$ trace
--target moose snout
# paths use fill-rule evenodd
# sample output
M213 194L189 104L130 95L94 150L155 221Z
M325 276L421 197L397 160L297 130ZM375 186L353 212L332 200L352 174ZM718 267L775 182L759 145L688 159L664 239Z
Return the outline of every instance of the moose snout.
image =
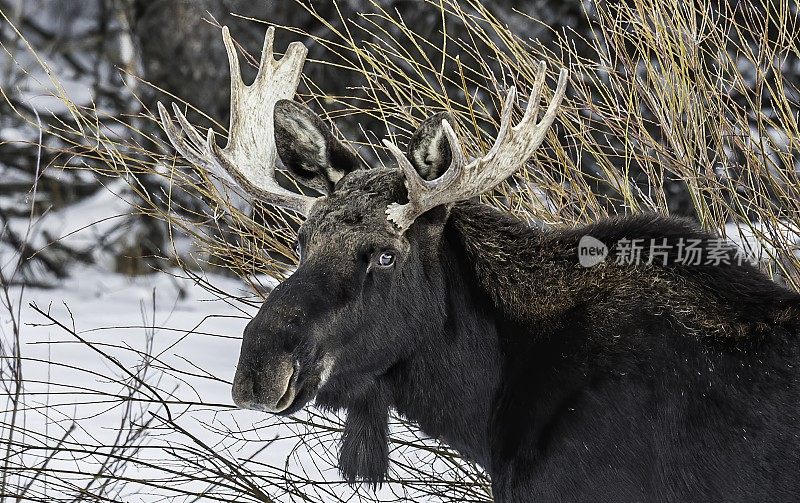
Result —
M320 381L320 348L314 334L317 328L313 314L314 310L309 307L323 304L316 289L309 289L307 285L314 282L308 280L301 267L293 275L273 290L256 315L245 327L239 359L232 387L232 398L237 407L276 413L290 413L313 397Z
M258 368L245 358L240 358L232 386L232 398L237 407L245 409L251 409L275 413L279 413L285 410L292 404L297 393L297 367L290 354L286 354L266 364L259 365Z

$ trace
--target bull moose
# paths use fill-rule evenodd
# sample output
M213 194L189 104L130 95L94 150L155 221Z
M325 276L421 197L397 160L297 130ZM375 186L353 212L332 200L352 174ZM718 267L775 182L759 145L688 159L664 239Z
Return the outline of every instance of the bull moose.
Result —
M288 416L314 399L320 407L347 411L338 467L348 481L382 482L388 470L388 414L392 408L488 471L495 500L503 502L538 501L797 501L800 496L800 295L773 282L753 265L733 261L734 247L724 245L719 263L680 263L674 249L658 260L646 251L638 264L606 260L587 268L579 262L578 247L585 235L617 252L622 240L654 240L670 246L691 238L706 252L716 238L687 220L651 215L610 218L581 228L542 229L479 202L476 197L494 188L527 162L554 121L569 78L564 69L541 120L537 120L546 71L542 63L521 121L511 126L516 96L512 88L503 107L498 137L486 155L468 162L448 114L437 114L425 121L412 137L405 152L385 141L398 169L370 168L307 107L293 100L307 51L294 41L280 60L272 58L274 28L268 29L255 83L245 86L229 31L222 29L231 71L231 117L226 148L219 148L211 131L204 138L175 106L177 126L160 103L161 122L173 146L192 164L227 175L255 200L294 211L306 218L297 235L300 259L296 271L273 291L245 329L232 394L237 406ZM283 188L275 181L276 157L297 182L321 194L315 198Z

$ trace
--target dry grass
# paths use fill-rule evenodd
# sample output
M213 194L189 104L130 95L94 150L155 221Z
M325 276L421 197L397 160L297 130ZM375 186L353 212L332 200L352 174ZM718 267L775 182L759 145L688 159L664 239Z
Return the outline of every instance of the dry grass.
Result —
M477 1L430 2L451 22L460 24L470 37L457 39L443 33L440 42L421 38L396 15L376 8L352 24L382 34L381 42L356 46L350 32L333 32L336 38L314 39L339 58L331 62L363 75L365 83L357 98L325 95L323 90L306 98L338 105L337 116L370 115L385 123L389 134L407 137L420 120L443 109L454 115L469 155L487 151L497 127L497 111L503 91L512 84L523 92L531 88L536 60L548 61L554 78L562 65L571 70L571 92L546 143L535 159L499 192L502 197L487 197L488 202L505 206L523 218L570 225L591 221L610 213L651 211L669 214L668 181L678 181L691 198L692 212L705 228L723 230L730 221L754 232L770 252L770 272L781 274L795 289L800 288L800 263L796 234L800 227L800 180L798 176L798 88L782 74L788 65L799 65L797 1L740 2L734 12L725 3L669 0L635 0L626 5L615 2L598 2L593 13L593 38L582 38L574 32L552 33L555 43L546 46L517 37ZM460 89L457 96L444 94L445 89ZM442 55L435 64L425 53Z
M297 4L329 29L324 39L288 26L282 27L327 48L330 58L310 63L332 65L359 75L364 85L346 96L328 95L320 83L304 82L312 92L301 97L340 122L369 118L385 125L385 130L367 132L370 139L396 135L402 144L422 119L443 109L452 113L469 156L487 151L497 127L497 109L506 88L513 85L524 95L531 87L536 60L547 60L553 77L563 65L572 71L568 97L542 150L517 176L486 201L506 207L523 218L568 225L591 221L609 213L653 211L669 213L670 188L677 185L691 197L691 211L706 228L721 230L732 221L756 234L772 259L765 267L800 288L800 258L790 232L800 226L800 181L797 174L798 122L798 91L795 83L782 76L785 65L798 65L797 0L740 1L736 11L715 2L688 3L675 0L636 0L627 4L599 2L592 14L593 37L583 38L573 32L551 33L554 41L546 46L517 36L478 1L431 0L428 6L469 37L453 38L446 30L439 41L421 37L395 13L384 11L376 4L339 30L316 13L311 2ZM125 176L142 202L138 210L167 222L170 232L193 236L199 254L183 267L201 267L210 260L252 282L257 273L282 278L296 258L290 248L297 217L273 208L263 208L264 218L255 220L246 205L198 170L187 169L160 140L144 134L144 124L157 118L149 109L134 117L107 117L73 104L53 80L55 91L70 106L73 122L52 123L48 132L70 141L83 161L101 176ZM367 160L386 158L378 140L360 147ZM380 33L379 42L356 43L360 31ZM143 174L160 183L159 192L140 184ZM184 102L188 111L203 113ZM224 136L224 125L215 126Z

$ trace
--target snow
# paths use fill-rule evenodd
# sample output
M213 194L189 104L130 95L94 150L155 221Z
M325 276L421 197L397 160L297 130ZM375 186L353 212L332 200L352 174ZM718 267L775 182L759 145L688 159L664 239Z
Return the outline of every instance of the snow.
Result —
M10 223L10 228L19 234L26 234L43 237L44 233L67 245L77 247L89 246L97 242L98 238L107 234L120 224L114 221L130 213L132 200L129 196L128 184L121 180L114 180L111 184L107 185L105 190L100 190L96 194L56 212L47 212L30 223L24 219L13 219ZM32 246L41 247L48 243L42 241L33 243L29 241Z
M775 256L775 247L773 243L794 243L796 256L800 257L800 225L789 221L782 221L775 225L767 226L760 222L755 222L749 225L743 222L731 222L727 224L720 231L723 236L742 250L747 257L751 258L756 262L766 261Z

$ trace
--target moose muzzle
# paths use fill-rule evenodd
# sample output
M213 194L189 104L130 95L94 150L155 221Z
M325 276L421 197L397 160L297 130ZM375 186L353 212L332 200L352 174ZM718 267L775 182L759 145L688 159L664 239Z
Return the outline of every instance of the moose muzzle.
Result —
M241 356L234 379L232 389L232 397L235 404L240 408L257 410L275 413L279 413L287 409L293 402L297 394L298 367L290 354L285 354L269 362L257 364L244 355Z

